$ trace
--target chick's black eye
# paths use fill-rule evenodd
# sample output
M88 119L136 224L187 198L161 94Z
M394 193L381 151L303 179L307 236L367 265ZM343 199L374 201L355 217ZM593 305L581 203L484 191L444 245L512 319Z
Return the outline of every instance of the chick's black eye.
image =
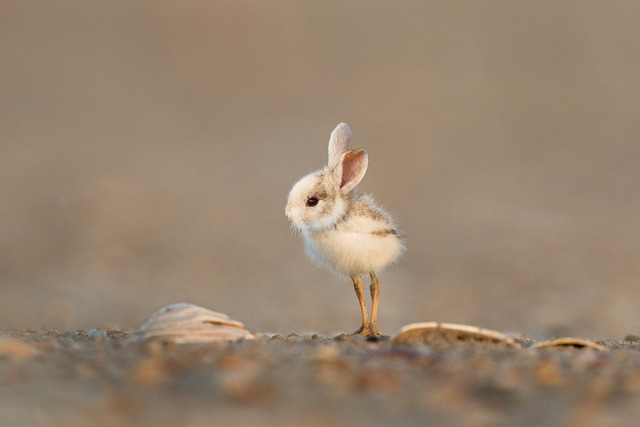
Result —
M306 205L310 207L314 207L318 204L319 200L317 198L313 197L309 197L306 202Z

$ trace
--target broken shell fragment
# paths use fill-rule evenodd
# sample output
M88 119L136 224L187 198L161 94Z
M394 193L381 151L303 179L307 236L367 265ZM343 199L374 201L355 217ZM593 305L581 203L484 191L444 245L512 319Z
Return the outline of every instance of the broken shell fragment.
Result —
M222 341L234 341L242 339L254 339L253 335L244 328L244 324L238 321L230 319L228 315L210 310L194 304L186 303L175 303L166 306L153 313L135 333L133 339L139 341L155 338L169 340L179 344L215 342Z
M396 336L391 339L391 343L396 344L423 345L439 345L457 343L465 343L494 344L503 345L509 347L517 347L516 341L512 338L500 332L473 326L448 323L432 322L424 322L410 324L403 327Z
M604 351L608 349L604 346L596 343L592 341L576 338L565 337L541 342L534 344L531 348L537 349L554 347L552 348L587 348L598 351Z

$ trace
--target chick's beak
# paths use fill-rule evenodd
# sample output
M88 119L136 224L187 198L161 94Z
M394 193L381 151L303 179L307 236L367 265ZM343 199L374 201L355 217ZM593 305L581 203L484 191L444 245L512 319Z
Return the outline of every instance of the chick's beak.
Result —
M291 215L290 217L291 211L289 204L287 204L285 208L285 215L288 220L291 221Z

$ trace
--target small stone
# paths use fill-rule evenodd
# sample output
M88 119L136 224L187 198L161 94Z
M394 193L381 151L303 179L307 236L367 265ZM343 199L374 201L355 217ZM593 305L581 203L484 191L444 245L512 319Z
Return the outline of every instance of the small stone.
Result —
M554 362L550 360L546 360L539 365L536 371L536 378L538 382L542 385L547 386L555 386L559 385L561 381L561 377L560 372Z
M103 338L107 337L107 331L103 329L91 329L88 334L89 338L96 339Z
M149 386L157 384L165 379L165 371L163 368L163 363L159 357L153 357L142 360L134 367L132 376L135 382L140 385Z
M370 369L363 372L360 382L360 387L365 390L381 392L387 394L398 392L401 388L405 381L399 373L391 371L386 371L375 369Z
M0 338L0 358L6 358L16 360L25 360L29 359L34 356L38 353L36 349L32 346L28 344L13 338L3 337L5 338Z

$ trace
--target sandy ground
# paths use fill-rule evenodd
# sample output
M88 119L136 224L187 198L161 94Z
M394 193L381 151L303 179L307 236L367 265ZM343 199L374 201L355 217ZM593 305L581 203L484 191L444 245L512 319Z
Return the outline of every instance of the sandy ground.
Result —
M0 338L0 415L5 426L73 426L95 425L116 426L149 425L214 426L385 426L392 425L415 426L635 426L640 415L640 345L636 342L605 342L606 351L586 349L533 349L529 340L520 348L507 348L492 344L470 343L431 345L395 345L386 340L372 342L356 336L285 335L258 335L256 340L225 344L178 345L161 341L133 342L129 334L119 331L94 330L87 332L4 332Z

